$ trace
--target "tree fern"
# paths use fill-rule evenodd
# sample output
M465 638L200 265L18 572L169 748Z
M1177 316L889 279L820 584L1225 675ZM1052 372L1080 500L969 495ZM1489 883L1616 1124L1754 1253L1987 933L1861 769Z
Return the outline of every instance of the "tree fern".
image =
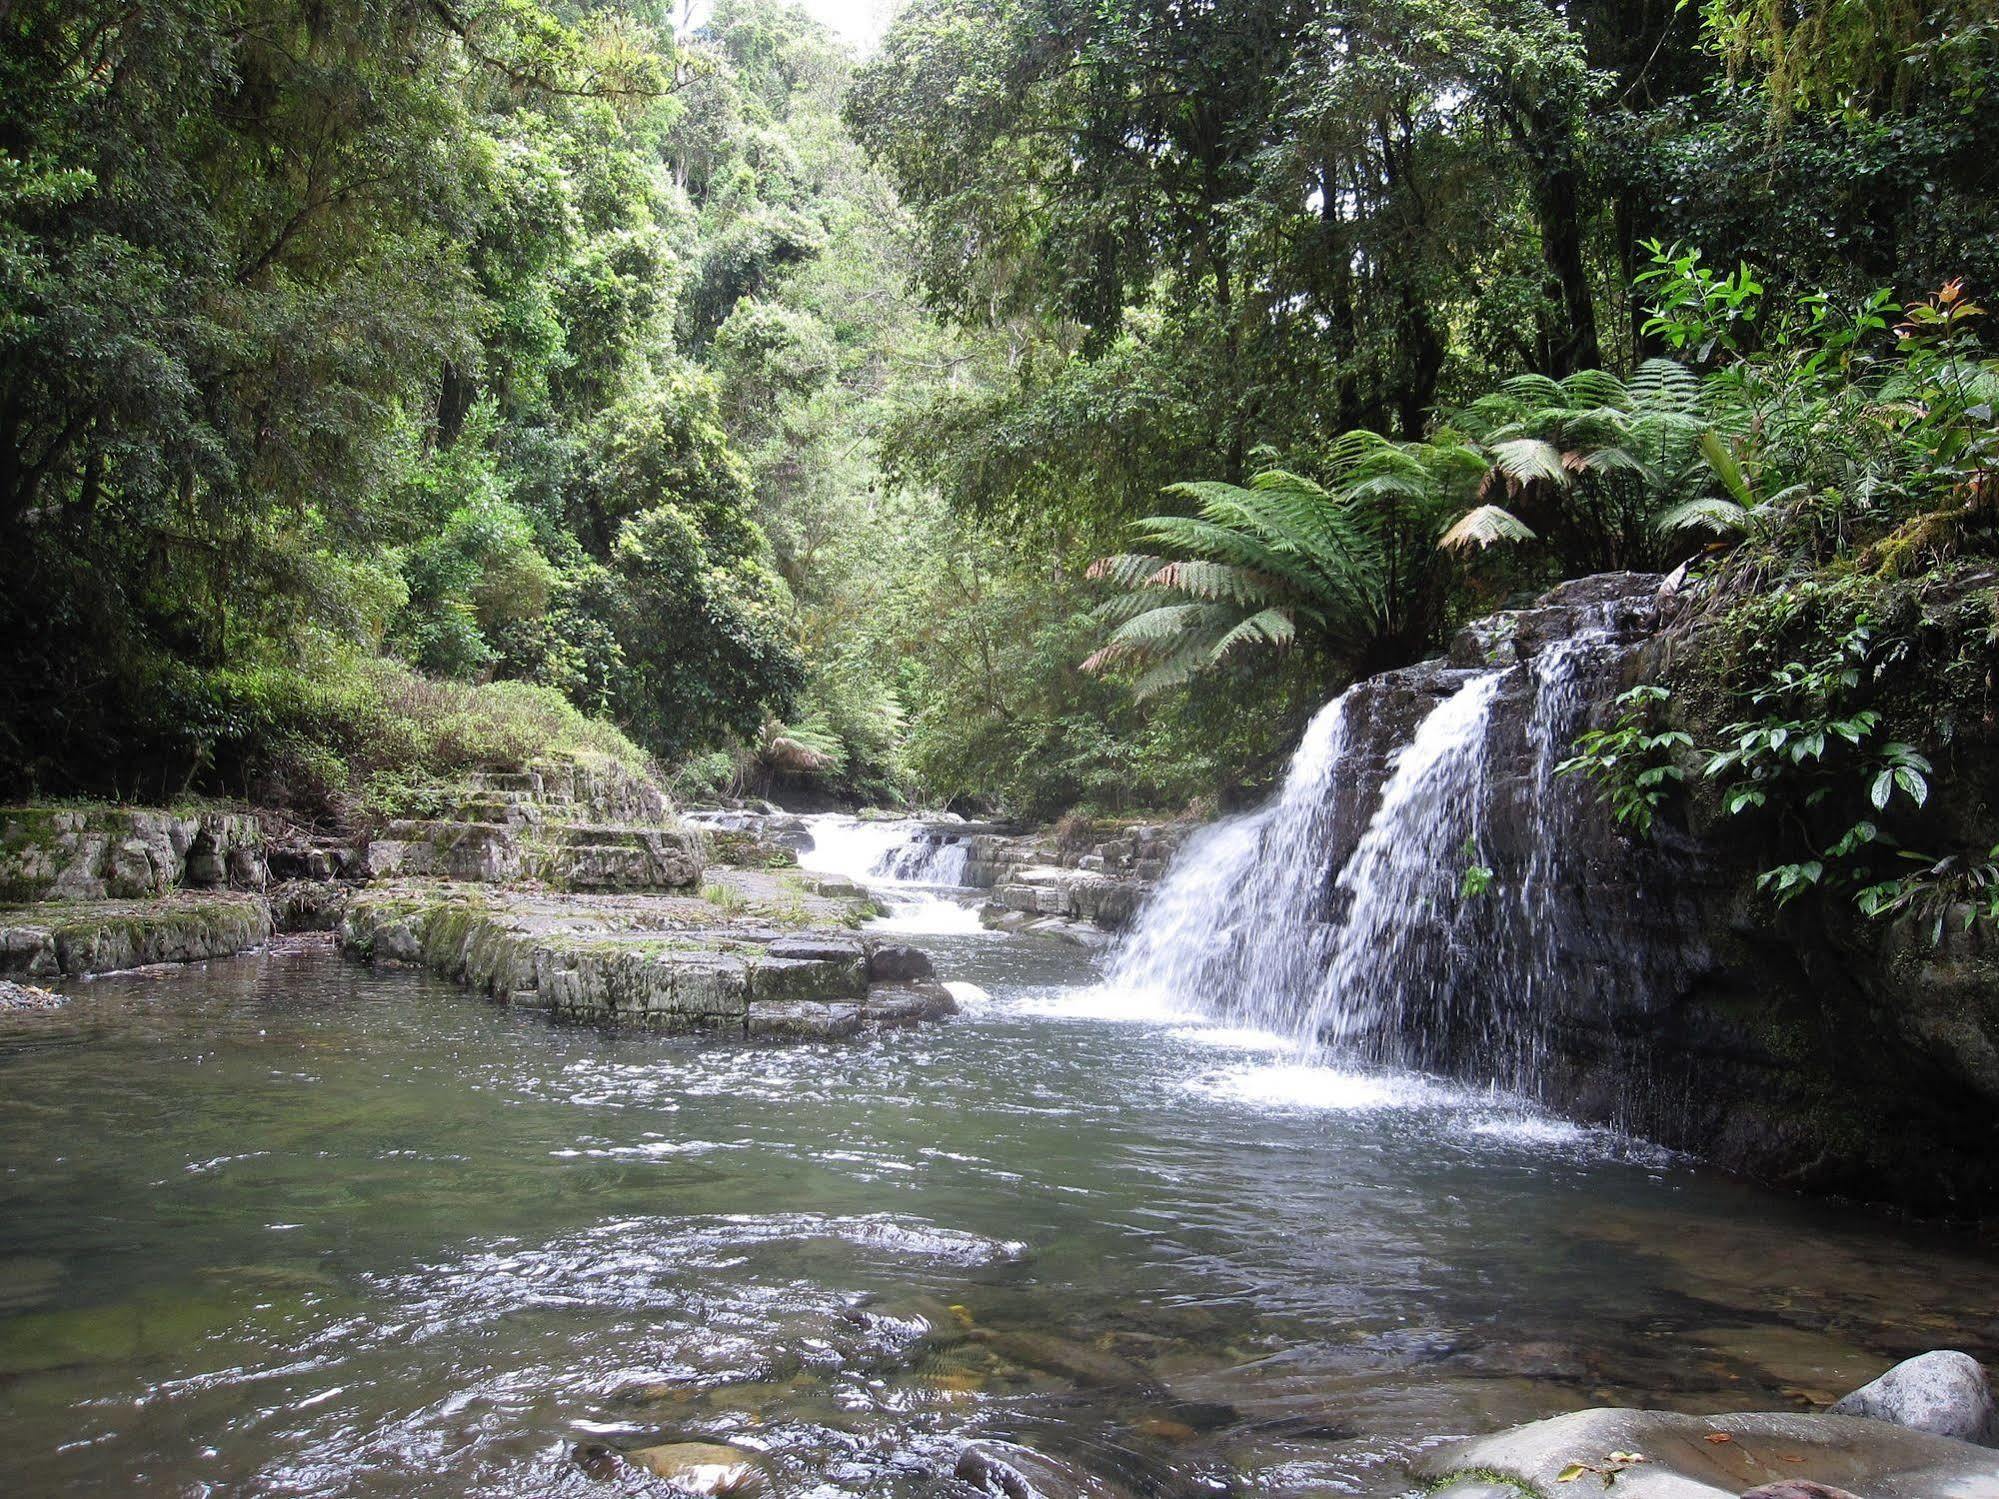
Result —
M1284 649L1295 642L1303 629L1323 638L1365 629L1379 559L1367 520L1351 502L1296 474L1270 469L1243 486L1202 480L1174 486L1168 493L1195 502L1196 514L1148 516L1132 528L1149 550L1101 559L1089 571L1122 591L1103 602L1095 616L1109 631L1083 667L1094 672L1125 664L1140 669L1134 686L1141 695L1161 690L1246 649Z

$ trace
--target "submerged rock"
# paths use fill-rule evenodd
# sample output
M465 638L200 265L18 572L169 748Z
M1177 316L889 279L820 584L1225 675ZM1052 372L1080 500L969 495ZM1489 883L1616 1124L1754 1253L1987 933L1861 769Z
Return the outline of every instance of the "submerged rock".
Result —
M1146 1368L1122 1356L1051 1334L1027 1331L974 1329L969 1336L1015 1364L1059 1375L1085 1387L1105 1388L1110 1387L1157 1388L1156 1382Z
M1999 1446L1999 1416L1986 1372L1977 1360L1959 1351L1932 1351L1899 1363L1875 1380L1842 1398L1830 1408L1834 1414L1865 1417L1933 1434L1988 1446Z
M67 1003L66 997L45 989L0 979L0 1014L37 1012L55 1009Z
M1537 1494L1602 1492L1606 1476L1617 1499L1734 1499L1748 1490L1779 1483L1810 1483L1880 1499L1999 1499L1999 1453L1967 1443L1859 1417L1824 1414L1739 1414L1705 1417L1657 1411L1604 1408L1576 1412L1427 1452L1411 1466L1418 1478L1443 1482L1450 1499L1470 1499L1479 1484L1503 1481Z
M719 1499L762 1493L769 1485L769 1477L758 1454L726 1444L706 1442L675 1442L625 1452L624 1459L690 1493L714 1496Z
M954 1476L994 1499L1119 1499L1125 1491L1090 1473L1041 1452L1022 1447L981 1444L965 1447L955 1467Z

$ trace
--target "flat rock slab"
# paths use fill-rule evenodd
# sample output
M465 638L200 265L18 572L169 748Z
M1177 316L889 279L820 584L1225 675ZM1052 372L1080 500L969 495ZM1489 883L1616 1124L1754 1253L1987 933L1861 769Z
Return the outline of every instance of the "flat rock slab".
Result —
M191 962L232 956L262 946L275 934L272 904L261 895L200 891L180 891L156 899L121 901L60 901L0 909L0 973L27 977L84 976L164 963Z
M340 923L342 949L356 959L422 967L507 1003L543 1009L559 1019L673 1031L698 1031L766 1039L822 1040L848 1037L863 1029L902 1026L955 1013L955 1001L935 983L882 984L874 972L879 956L897 972L929 963L919 952L843 929L784 929L772 921L858 916L857 908L804 895L799 884L761 872L735 871L725 902L690 896L580 895L422 881L365 890L349 901Z
M1543 1499L1578 1499L1608 1491L1618 1499L1735 1499L1746 1491L1785 1480L1814 1482L1874 1499L1999 1499L1999 1452L1869 1419L1828 1414L1756 1413L1706 1417L1655 1411L1602 1408L1576 1412L1438 1449L1412 1465L1419 1479L1457 1481L1445 1494L1478 1494L1477 1485L1504 1479ZM1639 1454L1645 1461L1618 1466L1612 1454ZM1582 1475L1563 1483L1560 1476L1574 1464L1587 1465Z
M861 1010L857 1005L806 1001L752 1001L747 1008L747 1033L752 1037L773 1037L802 1040L824 1040L843 1039L858 1033L862 1026Z

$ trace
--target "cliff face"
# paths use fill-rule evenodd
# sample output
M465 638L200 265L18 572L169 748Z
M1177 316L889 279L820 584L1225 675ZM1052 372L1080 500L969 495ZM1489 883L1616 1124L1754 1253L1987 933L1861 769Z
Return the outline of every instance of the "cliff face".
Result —
M1532 889L1530 898L1460 918L1483 930L1452 966L1456 995L1416 1061L1475 1076L1492 1068L1491 1017L1502 1016L1515 1078L1568 1114L1615 1125L1769 1181L1933 1212L1981 1218L1999 1212L1999 953L1989 932L1948 922L1938 943L1925 922L1869 922L1842 896L1802 899L1780 912L1755 886L1765 854L1698 795L1641 841L1618 827L1577 778L1548 776L1549 672L1529 669L1500 677L1485 738L1487 791L1478 848L1496 889ZM1566 756L1575 728L1612 719L1618 692L1663 670L1657 628L1676 606L1654 578L1612 574L1563 586L1529 609L1479 622L1456 640L1450 659L1363 683L1368 731L1352 751L1354 777L1378 781L1385 750L1407 744L1422 713L1466 671L1571 655L1574 712L1553 752ZM1992 801L1990 786L1975 785L1977 756L1956 757L1975 768L1939 792L1974 843ZM1334 828L1332 858L1343 862L1357 837L1352 818ZM1586 661L1573 659L1583 632L1596 635ZM1674 642L1680 653L1702 649L1699 632Z

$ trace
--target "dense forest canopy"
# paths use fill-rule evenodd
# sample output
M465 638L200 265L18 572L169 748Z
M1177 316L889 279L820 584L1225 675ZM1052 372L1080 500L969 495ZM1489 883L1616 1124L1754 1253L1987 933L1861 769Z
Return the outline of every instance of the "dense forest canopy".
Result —
M1905 530L1979 491L1978 305L1999 287L1999 22L1979 0L1926 4L1491 0L909 0L866 61L779 0L727 0L681 31L667 6L483 0L185 0L143 7L23 2L0 15L0 762L12 791L247 794L329 816L378 779L504 756L541 737L654 754L694 794L789 778L870 800L933 799L1042 815L1074 804L1175 806L1264 784L1303 715L1354 674L1430 653L1456 621L1566 574L1763 549L1762 579L1894 542L1902 576L1976 548L1976 528ZM1826 433L1770 420L1804 399L1884 465L1877 509L1828 516L1772 496L1859 492L1825 465ZM1885 379L1924 415L1873 430Z

